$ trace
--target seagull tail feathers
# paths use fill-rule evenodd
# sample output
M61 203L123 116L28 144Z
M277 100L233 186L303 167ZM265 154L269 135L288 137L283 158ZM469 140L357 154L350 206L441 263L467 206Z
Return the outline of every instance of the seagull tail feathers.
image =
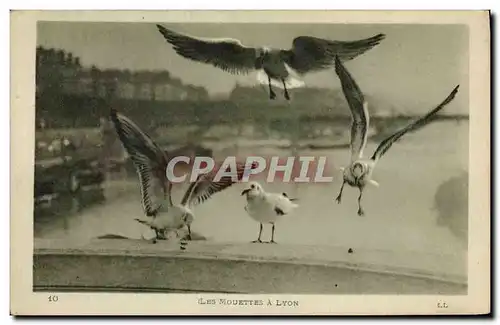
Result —
M283 197L287 198L289 202L291 207L296 207L300 206L296 203L293 203L299 200L297 199L299 198L289 198L287 194L285 193L287 192L283 192L282 195Z
M305 82L300 79L299 77L295 77L291 75L285 80L285 84L287 89L300 88L305 86ZM259 70L257 73L257 80L260 84L268 86L269 81L267 74L262 70ZM274 79L271 79L271 86L282 89L284 89L283 84L282 82Z

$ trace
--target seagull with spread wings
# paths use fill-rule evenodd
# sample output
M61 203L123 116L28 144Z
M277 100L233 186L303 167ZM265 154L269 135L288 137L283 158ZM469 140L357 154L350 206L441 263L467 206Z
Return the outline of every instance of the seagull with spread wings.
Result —
M272 49L265 47L256 48L243 45L239 40L227 38L211 39L186 35L166 28L157 24L158 30L180 56L195 61L209 64L233 74L247 74L254 71L258 71L258 81L263 84L267 84L269 88L270 99L274 99L276 95L272 89L271 85L284 89L285 99L290 100L288 89L304 86L301 77L308 73L324 70L332 66L334 57L337 56L344 61L350 60L364 53L377 45L385 38L385 34L378 34L369 38L352 41L335 41L309 36L298 36L293 41L291 49Z
M363 216L364 212L361 206L361 201L364 188L368 183L378 187L378 183L372 179L372 173L376 164L383 155L389 150L391 146L407 133L415 131L426 125L435 119L437 113L453 100L458 91L459 85L456 86L443 102L423 116L383 140L376 149L370 159L363 158L363 153L367 140L367 133L369 125L369 116L367 103L358 85L337 57L335 60L335 70L340 80L343 92L349 106L352 119L350 139L351 157L350 165L346 168L342 168L343 174L343 182L339 193L336 199L337 203L341 202L342 193L345 183L351 186L359 188L358 207L358 215Z
M191 240L191 225L194 219L193 207L206 201L215 194L228 188L241 178L245 169L245 164L236 163L236 177L228 176L223 176L215 182L216 171L215 169L208 173L200 175L195 182L190 184L183 197L180 204L173 204L171 196L172 183L168 179L166 171L168 162L168 153L162 149L130 119L112 109L111 118L119 138L130 157L138 174L142 198L142 203L147 219L134 219L137 221L148 226L156 232L155 243L157 239L165 239L166 232L178 230L187 227L188 233L186 239ZM230 174L235 171L229 171Z

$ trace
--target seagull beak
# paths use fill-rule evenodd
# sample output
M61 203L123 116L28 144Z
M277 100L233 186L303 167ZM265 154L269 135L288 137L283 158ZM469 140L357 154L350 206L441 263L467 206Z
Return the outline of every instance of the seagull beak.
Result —
M152 227L152 226L150 222L146 220L142 220L137 218L134 220L142 224Z
M247 194L250 190L251 189L246 189L242 191L241 195L243 195Z

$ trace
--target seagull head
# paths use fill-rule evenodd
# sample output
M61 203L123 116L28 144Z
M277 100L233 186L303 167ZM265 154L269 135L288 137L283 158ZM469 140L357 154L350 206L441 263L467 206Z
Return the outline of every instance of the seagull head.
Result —
M259 183L255 182L250 182L249 185L249 187L242 191L241 195L254 196L255 196L263 192L263 190Z
M261 57L261 58L266 56L271 52L271 48L262 46L256 49L257 55L257 57Z
M362 163L358 162L355 162L352 166L351 170L352 174L356 181L357 182L360 177L362 177L365 172L365 167Z
M270 49L266 47L261 47L256 49L256 54L255 67L258 69L262 68L263 65L265 60L268 56L270 51Z
M183 222L187 225L191 225L194 219L194 216L192 212L190 211L185 211L182 216L181 218Z

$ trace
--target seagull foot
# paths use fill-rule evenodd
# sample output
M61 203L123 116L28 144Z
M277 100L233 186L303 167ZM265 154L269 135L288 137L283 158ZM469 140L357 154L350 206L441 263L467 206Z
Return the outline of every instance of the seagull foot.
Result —
M359 209L358 212L358 216L364 216L364 212L363 209Z
M342 203L341 202L341 196L337 196L335 200L337 203L338 204Z
M270 95L270 99L273 100L276 98L276 94L273 92L271 92Z
M273 244L277 244L277 242L273 240L270 241L266 243Z
M255 240L250 243L261 243L263 242L259 239Z
M289 96L288 92L285 92L284 96L286 100L290 100L290 96Z

